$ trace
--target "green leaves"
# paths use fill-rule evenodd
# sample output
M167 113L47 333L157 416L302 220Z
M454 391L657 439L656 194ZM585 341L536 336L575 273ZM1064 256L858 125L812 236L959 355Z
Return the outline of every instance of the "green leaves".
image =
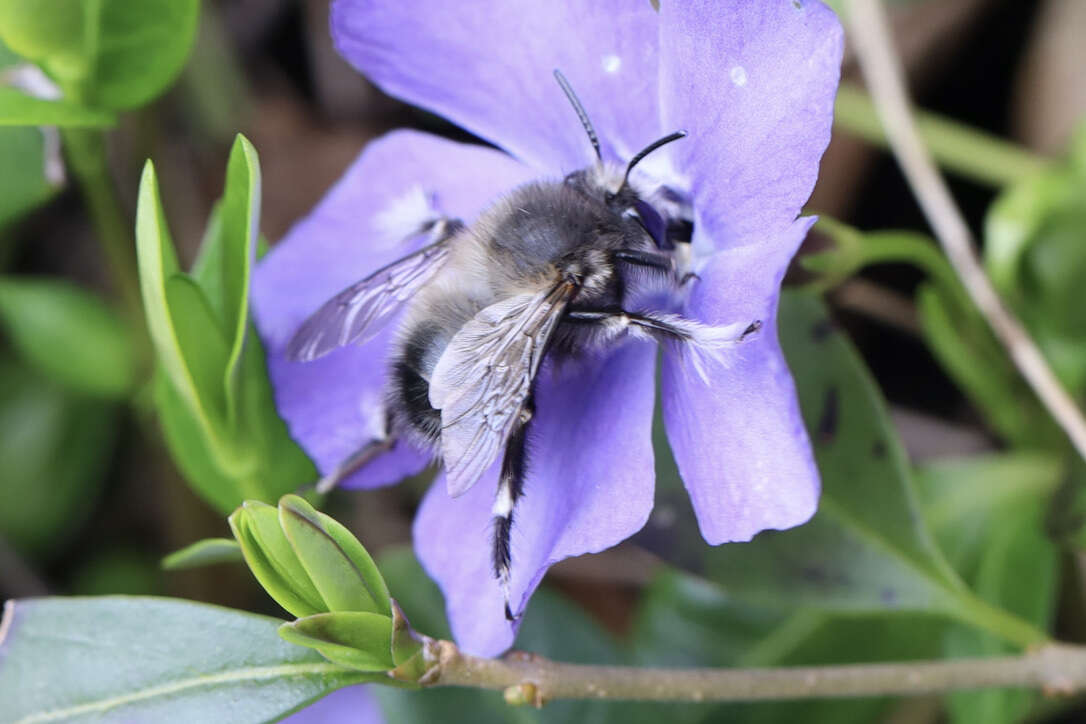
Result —
M362 611L391 616L391 606L387 586L372 559L359 542L338 522L315 509L298 496L283 496L277 508L255 501L248 501L230 516L229 522L247 563L260 583L276 601L294 616L303 617L330 611Z
M1002 194L990 208L985 225L985 264L994 283L1022 317L1063 383L1075 394L1086 392L1086 310L1081 302L1081 293L1086 281L1086 186L1086 126L1082 126L1073 143L1069 160L1063 165L1022 180Z
M337 688L365 680L365 675L327 662L313 651L284 642L275 633L279 620L192 602L144 597L105 597L101 598L46 598L9 602L0 631L6 632L0 644L0 694L6 721L184 721L232 724L272 721L311 702Z
M127 110L144 104L162 92L181 71L194 39L199 8L199 0L87 0L80 2L69 0L0 0L0 37L13 51L42 67L61 87L69 99L93 108L112 110Z
M922 468L916 476L925 514L948 557L980 596L1043 629L1049 628L1054 611L1058 565L1057 548L1046 534L1044 520L1048 500L1064 473L1057 459L1045 455L1016 453L942 462ZM1025 715L1038 697L1030 692L1007 690L956 693L948 699L952 722L1015 722ZM1013 648L989 634L961 625L952 627L944 639L944 656L992 656L1011 653Z
M133 340L127 327L98 297L60 280L7 277L0 277L0 319L17 351L30 363L51 377L77 391L104 398L122 398L130 393L135 383L136 367Z
M24 555L44 559L56 554L94 508L112 455L116 433L117 411L111 403L77 394L28 367L0 356L0 431L0 458L3 462L0 484L0 535Z
M909 263L924 271L929 279L918 287L916 294L917 312L925 340L938 361L986 418L990 426L1005 439L1016 443L1036 446L1048 444L1056 434L1046 412L1040 406L969 297L947 260L932 239L914 232L902 231L864 232L827 217L821 217L815 228L833 239L833 248L800 258L801 266L820 276L809 286L818 291L827 291L870 264Z
M392 624L391 617L367 612L341 611L310 616L280 626L279 633L284 639L293 643L315 649L332 662L362 671L382 672L393 669L395 665L388 642ZM374 646L374 642L380 642L384 645Z
M163 558L161 565L165 570L179 570L200 567L219 563L242 562L243 558L240 546L235 540L222 538L210 538L198 541L183 548Z
M346 528L330 517L317 511L297 495L282 497L278 509L250 500L230 516L229 523L250 569L267 592L298 620L280 627L280 636L293 643L315 649L331 661L362 671L391 671L408 681L415 681L423 674L420 642L412 635L403 616L390 598L386 582L366 550Z
M289 437L284 424L276 415L262 349L249 321L248 288L258 232L260 189L260 172L256 152L246 139L239 137L231 152L223 198L212 217L193 274L181 272L161 207L153 165L147 163L141 185L136 229L141 287L147 321L161 371L156 381L155 400L171 451L191 484L205 499L226 512L248 497L270 501L316 477L312 465Z
M112 126L116 121L115 116L109 112L90 108L74 103L41 99L28 95L11 87L0 87L0 126L46 126L102 128Z

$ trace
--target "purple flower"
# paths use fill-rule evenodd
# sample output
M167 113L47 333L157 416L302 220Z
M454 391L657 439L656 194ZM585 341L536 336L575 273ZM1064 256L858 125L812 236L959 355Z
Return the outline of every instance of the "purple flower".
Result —
M360 684L336 690L303 709L281 720L281 724L384 724L385 719L368 685Z
M775 318L781 277L814 219L796 218L816 179L819 159L828 141L842 46L840 26L830 9L813 0L663 0L657 13L647 0L580 3L336 0L331 28L341 54L385 91L448 118L506 151L461 144L411 131L396 131L372 143L309 217L301 221L259 266L254 283L254 303L279 407L293 434L326 475L382 431L389 348L397 331L392 323L362 346L343 348L311 363L288 362L283 350L301 323L334 293L426 243L422 235L402 243L411 215L440 213L469 223L506 193L529 180L560 178L595 162L577 119L550 73L562 69L598 131L604 159L624 164L645 145L678 128L689 135L650 154L637 168L638 183L667 197L671 215L693 224L689 269L696 273L675 311L687 319L718 326L763 321L762 330L714 357L675 353L677 345L662 345L662 409L673 451L707 542L747 541L761 530L786 528L805 522L815 511L820 484L791 380L777 341ZM518 615L549 566L562 559L611 547L642 528L653 506L654 471L651 438L657 345L633 339L574 366L544 366L538 375L524 498L518 503L512 537L511 603ZM421 505L414 527L416 554L444 591L454 635L467 652L494 656L511 645L515 632L503 616L503 597L491 567L491 514L498 476L496 465L467 493L452 499L441 474ZM346 486L374 488L423 469L429 456L402 441L344 481Z

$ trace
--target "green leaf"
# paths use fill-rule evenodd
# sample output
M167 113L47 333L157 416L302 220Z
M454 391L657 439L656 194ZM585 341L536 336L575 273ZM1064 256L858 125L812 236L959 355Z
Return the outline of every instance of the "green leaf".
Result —
M94 103L110 109L129 109L139 107L157 96L171 84L183 68L194 42L199 11L199 0L101 0L101 15L98 24L97 51L92 96Z
M156 595L163 591L162 571L155 561L155 557L148 552L130 548L116 547L93 550L90 558L82 562L71 578L68 588L72 594L91 596L120 594L133 595Z
M223 563L243 562L244 558L240 546L236 540L223 538L208 538L193 543L164 557L161 562L161 567L166 570L181 570Z
M323 602L316 604L308 600L304 592L299 592L299 583L301 578L291 579L284 572L284 568L276 563L257 534L252 512L253 506L239 508L228 519L232 531L242 550L245 562L256 579L269 595L285 610L295 617L302 617L325 611Z
M315 466L289 434L286 424L279 415L267 371L264 348L252 324L250 322L241 361L240 374L238 378L239 418L238 436L258 462L258 481L261 499L273 500L318 478Z
M940 365L984 415L989 425L1006 440L1018 445L1034 447L1051 446L1051 440L1062 439L1062 434L1054 425L1049 415L1040 405L984 322L978 318L974 308L965 311L939 287L931 284L921 284L916 291L917 312L926 342Z
M296 616L309 615L330 610L330 606L326 603L299 559L280 523L280 512L276 507L255 501L246 501L240 510L248 519L249 530L265 556L278 573L311 610L303 614L294 613Z
M46 557L59 551L95 509L112 455L117 433L117 409L111 404L77 395L11 360L0 358L0 430L0 458L3 462L0 486L0 535L26 556Z
M229 160L224 195L212 226L218 232L204 242L209 244L203 255L215 254L216 263L201 264L208 277L215 277L206 288L214 288L217 292L214 303L227 338L230 351L223 382L229 418L234 421L238 418L239 372L248 326L248 302L251 271L259 229L261 178L256 149L240 134L234 143Z
M162 92L180 72L194 41L199 8L199 0L87 0L80 2L69 0L0 0L0 36L15 52L40 65L57 80L67 92L94 106L114 110L131 109L144 104Z
M46 126L96 128L107 128L116 124L116 117L111 113L69 102L40 99L10 87L0 86L0 126Z
M329 661L362 671L383 672L395 667L391 652L390 643L393 630L393 620L388 616L369 612L339 611L313 615L280 625L278 632L282 638L292 643L317 650Z
M247 476L235 477L222 471L215 462L215 453L210 449L204 432L188 405L163 371L159 368L155 375L152 392L157 416L172 458L181 470L186 480L196 493L221 512L228 513L238 506L246 497L260 497L260 491L257 481Z
M0 128L0 168L4 168L4 173L0 173L0 229L16 220L25 213L42 204L55 194L59 187L46 178L46 148L42 129L27 127Z
M240 459L225 431L225 403L219 379L228 354L225 340L198 285L180 272L173 243L162 210L153 165L148 161L141 180L136 225L136 238L141 290L149 332L160 364L173 390L188 409L216 468L232 478L251 473L252 460Z
M106 597L102 598L45 598L10 602L6 608L0 652L0 696L7 722L62 721L68 722L179 721L240 724L272 721L315 700L332 690L364 680L365 676L324 661L316 652L281 641L276 632L279 620L192 602L146 597Z
M252 263L258 238L260 176L256 154L247 140L239 136L232 150L224 197L213 213L192 276L181 273L161 210L153 167L149 163L144 173L137 219L137 243L146 317L166 381L157 384L156 401L172 454L192 486L216 507L229 512L247 498L272 501L317 477L313 464L292 439L276 408L262 346L249 319L247 300Z
M97 2L72 2L68 0L0 0L0 40L13 51L24 58L43 65L54 77L64 80L74 80L85 76L89 72L85 13Z
M820 302L810 294L782 294L779 319L783 347L796 380L800 402L822 476L823 489L818 511L810 522L793 530L763 532L750 544L731 544L708 549L704 559L708 576L748 602L769 607L800 606L858 614L903 611L938 613L996 631L1022 645L1044 638L1043 634L1020 620L984 603L969 591L938 550L919 513L903 449L891 426L878 389L850 344L830 323Z
M1086 391L1086 310L1081 303L1081 292L1086 279L1086 125L1082 125L1074 140L1069 160L1059 166L1021 181L1004 192L990 207L985 225L985 263L994 283L1023 319L1059 378L1075 395Z
M227 428L225 395L220 383L220 376L227 363L229 351L208 300L195 280L187 275L177 273L166 279L165 289L166 303L173 321L178 347L198 394L212 419L221 428Z
M279 521L294 551L330 611L366 611L387 615L391 613L388 590L383 578L368 553L352 534L334 519L317 511L299 496L289 495L282 498L279 505Z
M949 558L978 594L992 604L1001 606L1045 630L1052 624L1058 575L1058 552L1045 530L1045 513L1048 501L1063 475L1063 466L1053 457L1036 454L1015 453L939 462L920 469L916 479L927 517ZM1026 715L1039 698L1033 692L1010 690L953 693L948 700L952 722L1014 722ZM957 657L1005 655L1014 650L996 637L962 626L953 626L945 639L945 655Z
M129 394L135 382L136 367L133 342L128 328L100 298L64 281L46 278L0 277L0 319L17 351L29 362L46 374L77 391L106 398L123 398Z
M734 667L739 666L763 667L902 660L933 657L939 650L940 635L946 626L934 618L899 614L840 618L812 611L800 611L787 615L773 614L735 600L721 587L682 573L664 570L656 575L641 599L634 625L633 644L639 661L645 665ZM888 700L881 697L840 701L787 702L718 706L706 721L753 722L794 722L840 724L879 721L878 714L886 709Z

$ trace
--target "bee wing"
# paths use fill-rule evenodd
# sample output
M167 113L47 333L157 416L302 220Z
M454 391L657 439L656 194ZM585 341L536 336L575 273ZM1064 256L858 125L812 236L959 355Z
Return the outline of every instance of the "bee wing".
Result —
M449 494L455 497L467 491L497 458L507 440L528 396L547 343L575 289L573 283L563 282L549 291L518 295L484 308L460 329L443 352L432 373L428 396L433 407L441 410L442 427L441 442Z
M362 343L371 339L407 301L441 268L449 254L448 239L443 239L380 269L331 298L305 321L291 339L286 350L288 358L297 361L308 361L316 359L339 347L354 343Z

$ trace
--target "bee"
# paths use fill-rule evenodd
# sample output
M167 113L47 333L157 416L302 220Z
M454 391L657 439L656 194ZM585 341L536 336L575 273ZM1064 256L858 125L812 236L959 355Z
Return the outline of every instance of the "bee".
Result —
M430 218L414 235L429 234L428 246L380 269L331 298L302 324L287 346L287 357L301 362L316 359L341 346L366 342L403 310L400 332L394 347L386 393L385 435L368 443L317 484L324 491L402 439L431 452L445 467L448 494L458 496L469 490L500 457L501 465L493 506L492 569L505 594L505 616L513 621L508 592L511 561L510 537L517 503L524 491L537 373L545 357L559 364L611 349L630 337L678 345L696 355L715 352L758 331L762 322L715 327L664 310L643 308L641 299L679 296L696 275L687 270L692 228L665 189L644 189L630 177L639 162L658 148L686 137L678 130L647 145L623 166L603 161L598 137L584 109L564 76L556 70L554 75L581 122L595 152L596 162L563 178L524 184L493 203L470 225L453 218Z

